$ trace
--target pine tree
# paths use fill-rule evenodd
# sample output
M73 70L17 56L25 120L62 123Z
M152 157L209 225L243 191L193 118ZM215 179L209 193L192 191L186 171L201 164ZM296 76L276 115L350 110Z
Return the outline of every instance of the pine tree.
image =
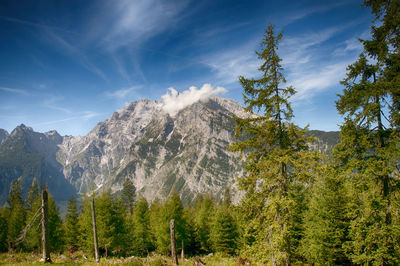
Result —
M66 247L78 247L78 236L79 232L78 221L78 211L76 199L73 195L69 200L68 202L67 211L64 224L64 239Z
M143 197L140 197L137 202L132 216L132 231L131 229L132 237L132 247L134 254L143 256L147 255L152 248L150 240L150 227L149 229L150 220L147 200Z
M198 207L196 208L196 212L195 221L198 231L199 238L201 250L204 252L210 252L211 250L210 229L211 231L212 218L215 212L215 205L212 198L206 195L200 202Z
M294 115L288 99L296 92L293 87L282 87L286 82L277 52L282 33L275 35L273 26L269 24L261 44L261 49L257 54L262 63L259 69L263 76L258 79L247 79L239 76L239 80L244 90L245 109L252 115L248 118L236 118L236 136L245 139L232 145L230 149L243 153L247 156L245 167L247 175L239 180L241 188L246 191L246 196L242 203L243 216L245 216L246 254L254 257L261 262L277 264L288 264L294 262L297 251L299 233L292 217L298 217L291 212L298 209L298 198L293 198L293 189L299 191L298 185L312 182L314 169L318 160L318 155L307 151L310 138L303 137L306 129L302 129L289 122ZM257 110L261 115L253 114Z
M36 178L34 178L31 185L28 189L26 196L25 204L27 211L31 211L33 210L32 206L34 202L39 196L39 186Z
M185 219L183 206L179 196L176 192L173 192L171 196L164 204L160 205L156 203L152 205L151 212L151 223L153 232L153 236L155 241L155 246L158 253L163 254L168 254L171 248L170 233L170 220L173 219L175 220L175 231L176 243L181 243L183 239L183 241L187 241L187 223Z
M7 245L7 234L8 230L7 217L6 211L4 207L0 207L0 252L4 252L7 251L8 246Z
M55 201L49 192L48 203L48 223L49 241L49 245L51 248L51 252L60 252L64 246L63 238L64 234L62 223L58 209Z
M400 151L399 146L399 110L398 106L399 78L399 41L400 9L397 1L365 1L371 8L381 26L371 26L372 40L362 40L365 49L357 61L348 67L347 77L341 82L345 87L342 94L336 103L339 114L346 115L345 121L341 128L341 143L336 147L335 156L337 165L343 167L351 185L352 193L357 196L352 198L354 209L350 214L352 219L349 235L352 238L348 245L348 251L354 263L371 264L398 264L400 255L398 245L400 238L400 230L399 215L397 211L399 194L398 181Z
M350 261L347 256L345 246L348 239L348 231L350 226L350 222L347 215L350 201L345 177L341 175L332 167L327 167L320 178L319 177L314 185L308 210L304 213L305 221L305 225L304 237L302 240L302 252L307 261L319 265L349 265Z
M234 255L236 251L237 245L237 230L235 222L231 214L232 210L232 206L224 203L223 205L217 207L216 212L213 219L211 228L210 237L211 242L213 251L229 255Z
M124 184L123 183L122 197L122 201L125 208L129 213L131 216L133 212L133 210L136 194L136 189L132 182L129 178L126 178Z
M26 212L24 206L23 198L22 193L22 186L19 180L15 180L12 184L10 188L9 196L7 200L7 203L9 211L9 215L7 218L8 225L7 228L8 229L7 236L7 241L9 244L9 248L13 249L21 246L22 245L15 246L15 241L20 235L25 225Z
M127 231L123 216L124 215L122 203L117 199L112 198L110 191L105 191L99 196L95 198L96 221L97 229L98 243L99 249L104 250L104 255L106 256L110 255L113 251L119 250L124 251L127 245ZM83 202L82 212L79 218L80 237L79 244L85 251L93 253L93 237L90 202L92 200L86 197Z

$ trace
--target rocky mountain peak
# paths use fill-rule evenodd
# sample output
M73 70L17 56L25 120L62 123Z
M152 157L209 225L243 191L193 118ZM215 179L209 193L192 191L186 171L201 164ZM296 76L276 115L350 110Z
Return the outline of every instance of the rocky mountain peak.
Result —
M5 138L9 135L8 131L4 130L5 129L0 129L0 144L2 143Z

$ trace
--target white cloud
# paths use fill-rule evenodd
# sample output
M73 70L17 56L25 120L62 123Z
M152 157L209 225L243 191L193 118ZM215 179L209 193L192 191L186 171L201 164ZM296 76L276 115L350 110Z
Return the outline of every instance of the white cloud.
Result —
M161 106L164 111L168 113L172 116L176 115L179 111L188 106L194 103L199 101L208 99L209 97L227 92L226 88L220 87L213 87L209 84L204 84L199 90L196 86L192 86L187 90L180 93L173 88L168 88L169 92L161 97Z
M177 25L178 16L184 8L188 5L188 1L176 1L148 0L140 0L136 1L126 0L118 1L103 1L99 6L97 2L94 8L98 12L94 12L97 16L92 17L86 31L88 33L87 37L89 41L97 40L101 40L101 45L111 50L116 50L134 42L142 42L155 35Z
M10 88L4 87L0 87L0 90L3 91L12 93L26 96L30 94L26 91L21 89Z
M238 82L238 76L251 77L255 77L257 73L260 63L255 53L255 48L254 41L250 41L240 47L235 47L235 48L217 52L213 54L209 54L198 60L210 68L214 73L215 71L216 82L220 84L226 85L230 85Z
M122 89L111 92L107 92L106 91L105 96L109 98L121 99L125 99L133 96L136 94L137 90L141 88L143 86L131 86L133 87L126 88L122 88Z
M302 100L309 99L316 95L317 93L334 86L339 86L339 81L345 77L346 67L351 63L347 61L343 61L324 67L316 68L311 71L303 72L289 75L287 79L289 80L290 84L297 90L297 94L293 97L293 101L297 102Z
M70 114L72 111L59 105L58 102L62 102L64 101L64 97L52 96L47 96L46 99L43 100L42 105L47 108L59 111Z

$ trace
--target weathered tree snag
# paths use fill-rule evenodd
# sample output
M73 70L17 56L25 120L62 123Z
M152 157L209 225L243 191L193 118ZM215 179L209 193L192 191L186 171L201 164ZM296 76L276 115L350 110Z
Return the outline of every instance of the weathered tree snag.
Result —
M95 257L96 263L99 263L99 258L98 241L97 237L96 220L95 213L94 198L92 198L91 205L92 223L93 229L94 245L95 253Z
M42 191L42 204L41 213L42 234L42 257L41 261L46 262L51 262L49 246L48 235L48 198L47 185L45 189L45 190Z
M184 261L184 241L182 238L182 245L181 256L181 260Z
M171 219L170 223L170 227L171 243L171 251L172 261L173 265L178 265L178 261L176 249L175 236L175 230L174 223L174 219Z

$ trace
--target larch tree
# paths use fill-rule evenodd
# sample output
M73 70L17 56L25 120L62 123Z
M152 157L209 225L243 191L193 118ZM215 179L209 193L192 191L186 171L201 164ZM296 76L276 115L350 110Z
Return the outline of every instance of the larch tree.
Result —
M269 24L261 44L260 51L256 52L262 63L259 69L262 75L259 79L239 77L239 81L244 89L245 110L249 112L249 118L236 118L236 137L243 139L231 145L231 149L246 155L245 171L246 175L239 179L241 189L246 190L246 196L242 202L242 208L245 221L245 254L252 257L261 262L275 264L290 264L295 260L298 246L298 239L301 233L292 217L298 217L293 211L301 209L295 205L301 204L293 190L305 190L304 184L312 182L314 169L318 160L318 154L309 152L307 144L311 139L304 136L305 130L289 122L294 115L288 99L295 93L295 88L283 86L286 82L281 64L281 58L277 55L278 46L282 33L275 35L273 26Z

